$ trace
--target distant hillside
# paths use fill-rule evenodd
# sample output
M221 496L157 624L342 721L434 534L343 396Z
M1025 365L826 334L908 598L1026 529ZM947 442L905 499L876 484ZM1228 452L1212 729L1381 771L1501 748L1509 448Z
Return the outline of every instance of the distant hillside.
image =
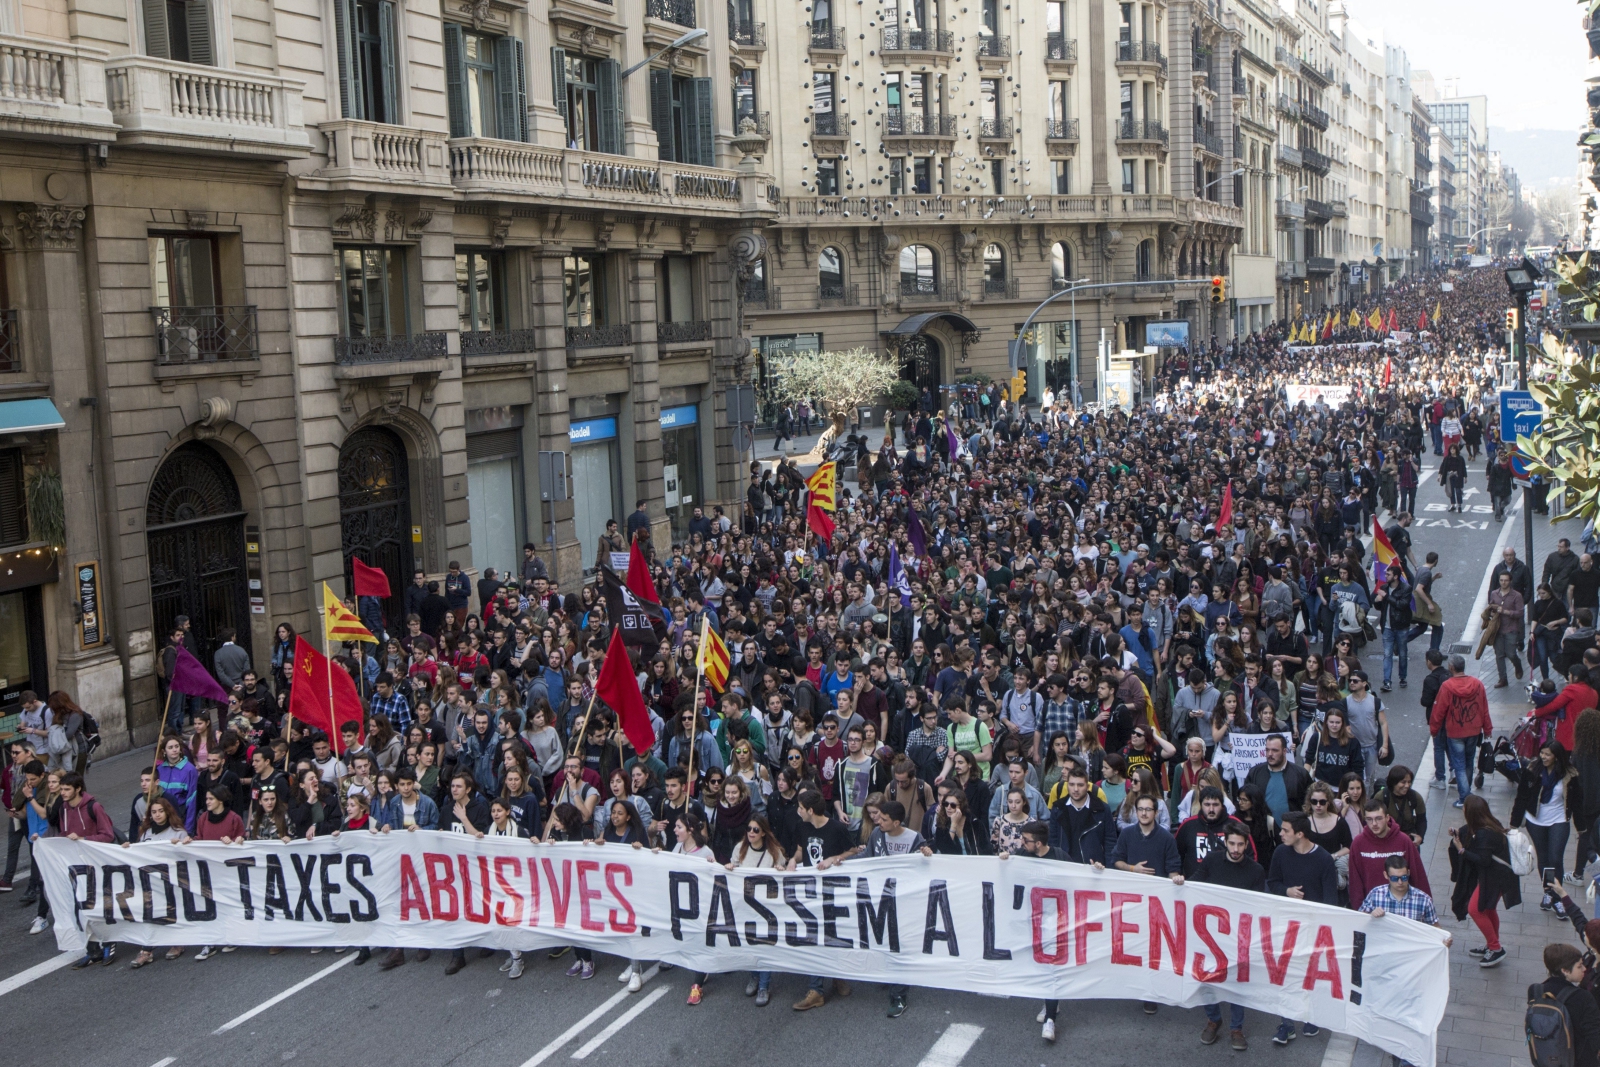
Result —
M1489 127L1489 148L1500 152L1509 165L1514 168L1525 187L1542 186L1553 180L1570 180L1576 175L1579 157L1576 131L1539 129L1511 130Z

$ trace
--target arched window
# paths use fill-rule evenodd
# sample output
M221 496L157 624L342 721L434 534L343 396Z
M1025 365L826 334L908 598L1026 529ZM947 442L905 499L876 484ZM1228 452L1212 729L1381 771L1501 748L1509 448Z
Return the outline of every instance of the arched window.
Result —
M999 244L991 243L985 247L983 256L985 288L987 292L996 293L1005 291L1007 278L1005 254L1003 249Z
M840 299L843 295L843 257L837 248L825 247L820 254L818 261L818 279L820 296L824 299Z
M1153 271L1155 247L1153 239L1146 239L1137 246L1136 253L1136 277L1141 280L1151 278Z
M1051 282L1053 291L1057 291L1067 288L1072 274L1071 252L1066 242L1059 242L1052 245L1051 256Z
M764 257L753 261L751 265L751 272L745 284L743 294L745 302L762 306L768 299L766 274Z
M902 249L899 257L901 293L905 295L937 295L939 290L936 258L932 249L922 245L911 245Z

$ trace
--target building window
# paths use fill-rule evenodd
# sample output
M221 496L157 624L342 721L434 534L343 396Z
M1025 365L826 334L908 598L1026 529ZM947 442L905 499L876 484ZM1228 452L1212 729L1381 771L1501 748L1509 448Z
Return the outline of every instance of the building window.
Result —
M194 308L215 306L220 303L220 259L217 240L209 235L153 235L149 238L156 307L166 308Z
M696 305L694 297L694 282L693 257L685 255L667 255L662 257L658 270L660 311L658 320L662 322L684 323L696 321Z
M1133 107L1133 82L1121 82L1119 91L1120 111L1120 119L1123 125L1127 127L1134 119Z
M830 196L839 194L838 162L836 158L817 159L816 168L816 191L818 195Z
M459 325L460 332L482 332L503 333L506 329L504 259L503 252L457 251L455 259Z
M409 335L406 265L403 248L367 247L336 247L339 268L341 335L350 338L375 338L404 337Z
M1004 287L1007 279L1005 255L1004 250L999 244L991 243L985 247L983 255L984 280L987 291L993 292Z
M833 247L826 247L820 253L818 261L818 279L820 296L824 299L837 299L842 297L844 289L843 258L839 250Z
M519 141L527 141L526 69L523 42L514 38L489 36L468 31L448 21L443 27L444 56L451 137L480 137Z
M389 0L334 0L336 42L339 64L341 106L345 118L387 123L399 123L397 56L399 38L396 21L395 4Z
M1070 193L1071 177L1071 160L1061 159L1053 161L1054 171L1054 193L1058 195L1066 195Z
M591 327L610 323L610 306L607 271L608 257L603 254L587 252L577 252L564 258L565 321L568 327Z
M994 122L1000 117L999 100L1000 84L998 79L986 78L980 80L979 96L980 120Z
M991 159L989 163L990 175L992 191L997 195L1003 194L1004 188L1005 159Z
M618 62L608 59L595 59L556 48L552 50L552 68L555 81L554 98L566 121L568 148L622 155L622 109Z
M934 295L938 294L937 262L933 250L923 245L911 245L902 249L899 257L901 292L908 295Z
M708 78L686 78L674 75L667 69L653 68L650 72L650 87L652 124L656 131L662 159L708 166L714 165L713 82Z
M1054 122L1064 123L1070 118L1068 102L1068 81L1050 81L1049 86L1049 109L1048 118Z
M927 158L895 158L891 161L890 176L890 195L915 194L926 194L931 192L931 160Z
M1066 288L1070 282L1072 266L1070 249L1065 242L1057 242L1051 248L1051 282L1053 291Z
M1121 164L1122 168L1122 193L1133 193L1135 189L1134 185L1135 179L1135 162L1131 160L1123 160Z
M1136 249L1136 277L1141 280L1148 279L1153 275L1154 244L1153 240L1147 239L1139 243Z
M144 0L142 13L145 39L145 53L149 56L212 66L215 62L212 34L212 19L208 0Z
M756 72L751 68L746 68L735 75L732 86L733 96L734 130L738 130L740 121L747 116L759 122L757 95Z

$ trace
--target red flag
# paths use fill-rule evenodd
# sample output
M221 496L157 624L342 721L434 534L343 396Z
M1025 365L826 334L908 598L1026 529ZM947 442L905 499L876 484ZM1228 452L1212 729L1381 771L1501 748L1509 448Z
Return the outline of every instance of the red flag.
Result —
M1426 330L1428 326L1428 320L1425 312L1419 311L1419 314L1417 322L1417 329L1419 333Z
M1398 330L1398 320L1397 311L1392 307L1389 312L1386 331L1392 333Z
M1217 519L1216 526L1219 533L1230 524L1233 516L1233 496L1230 481L1225 488Z
M364 744L366 736L366 713L353 677L343 667L330 664L330 674L332 681L332 698L335 726L341 731L345 723L354 722L358 729L358 741ZM334 749L342 754L342 732L334 740Z
M595 695L614 711L623 730L636 753L648 753L655 742L655 734L623 641L621 627L615 627L595 689Z
M328 659L310 646L303 637L297 637L294 660L289 715L310 727L323 730L336 744L338 735L334 725L330 695L330 665Z
M826 543L831 544L831 539L836 525L826 511L812 503L807 510L807 524L809 529L815 533Z
M387 574L381 569L367 565L358 558L352 556L353 590L355 596L370 596L386 598L392 595Z
M636 541L630 546L630 557L625 583L628 589L642 602L660 606L660 601L656 588L650 576L648 566Z
M1392 357L1386 357L1382 379L1382 388L1388 388L1392 381L1393 370Z
M1323 340L1331 340L1333 336L1333 317L1331 314L1325 322L1321 335Z

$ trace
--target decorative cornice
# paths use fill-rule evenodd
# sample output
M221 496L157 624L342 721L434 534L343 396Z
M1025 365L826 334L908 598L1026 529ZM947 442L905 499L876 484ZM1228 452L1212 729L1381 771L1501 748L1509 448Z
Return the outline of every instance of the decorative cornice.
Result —
M17 233L25 248L55 251L75 251L86 217L86 209L62 205L35 203L30 210L17 212Z

